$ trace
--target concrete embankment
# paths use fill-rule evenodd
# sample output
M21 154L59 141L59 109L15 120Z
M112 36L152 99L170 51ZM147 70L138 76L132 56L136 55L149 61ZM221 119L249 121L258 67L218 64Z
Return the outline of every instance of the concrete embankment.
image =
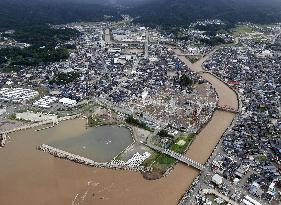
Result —
M52 121L42 121L44 122L35 123L27 125L22 126L12 129L4 131L1 133L0 134L6 134L15 132L23 130L30 129L41 126L52 123Z
M118 169L132 171L139 171L144 172L148 170L143 166L136 167L132 167L125 165L125 164L118 161L113 160L110 162L106 162L102 163L100 162L96 162L90 159L77 155L61 150L45 144L43 144L37 148L40 150L46 152L56 157L69 160L77 163L85 165L99 168L103 168Z
M23 130L29 129L37 127L48 124L56 123L67 120L71 120L77 118L81 116L81 114L76 114L78 115L67 116L59 118L57 122L55 122L51 120L44 121L40 122L27 125L26 125L19 127L9 130L3 131L1 134L5 133L7 133L5 134L10 133Z

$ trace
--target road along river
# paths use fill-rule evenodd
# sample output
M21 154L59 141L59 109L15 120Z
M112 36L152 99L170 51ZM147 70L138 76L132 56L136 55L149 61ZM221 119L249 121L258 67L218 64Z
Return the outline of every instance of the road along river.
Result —
M127 205L131 204L138 205L172 205L176 204L184 192L191 184L199 172L196 170L180 163L176 165L174 171L167 177L152 181L145 180L140 173L134 172L104 169L83 166L69 161L56 158L48 154L36 150L37 146L52 140L68 138L85 133L85 121L80 119L63 122L54 128L36 132L32 129L10 134L13 140L4 148L0 150L0 198L1 204L10 205L20 204L37 205L92 205L96 204L103 205ZM205 163L226 129L230 126L235 115L228 112L216 111L210 121L201 131L187 153L188 157L201 163ZM202 75L206 80L210 81L218 93L221 105L226 105L237 108L238 104L237 98L234 92L219 80L210 74L203 73ZM192 70L201 69L202 61L190 67ZM184 62L189 63L185 57L180 57ZM176 54L181 54L179 50Z

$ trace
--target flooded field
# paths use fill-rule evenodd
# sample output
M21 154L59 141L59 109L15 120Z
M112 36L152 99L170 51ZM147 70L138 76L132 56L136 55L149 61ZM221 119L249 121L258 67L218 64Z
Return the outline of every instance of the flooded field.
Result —
M98 127L85 129L83 133L73 137L65 139L60 139L47 143L53 147L93 160L97 162L107 162L111 160L116 156L123 150L133 142L132 136L131 135L130 130L124 127L112 126L102 126Z

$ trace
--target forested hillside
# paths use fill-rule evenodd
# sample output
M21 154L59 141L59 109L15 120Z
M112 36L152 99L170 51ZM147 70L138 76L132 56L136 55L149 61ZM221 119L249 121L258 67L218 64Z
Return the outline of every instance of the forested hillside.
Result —
M19 26L28 26L38 24L43 24L47 23L56 24L71 22L76 21L99 21L104 19L104 15L109 15L118 16L116 11L111 7L94 4L79 3L79 1L60 0L56 1L52 0L0 0L0 30L15 28Z
M29 25L48 23L56 24L77 21L98 21L104 19L104 15L113 16L118 19L121 14L129 14L136 18L135 22L153 26L161 25L163 26L186 25L197 20L212 18L216 18L232 23L236 23L240 21L248 21L256 23L269 23L281 21L281 0L268 0L264 1L260 0L0 0L0 28L3 29L11 28L16 26Z
M137 18L137 22L144 23L150 25L187 25L191 22L204 19L210 18L214 19L215 18L223 20L232 23L236 23L242 21L248 21L256 23L269 23L281 21L281 1L273 0L268 0L264 1L258 0L151 0L151 2L130 10L132 15L137 15L141 18Z

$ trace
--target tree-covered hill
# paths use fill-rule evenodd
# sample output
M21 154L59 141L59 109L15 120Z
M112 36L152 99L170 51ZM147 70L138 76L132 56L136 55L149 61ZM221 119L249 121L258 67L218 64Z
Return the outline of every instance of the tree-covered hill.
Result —
M137 17L136 22L152 26L161 25L186 25L197 20L218 18L229 22L234 23L241 21L247 21L257 23L269 23L281 21L281 0L0 0L0 29L4 29L22 25L30 25L46 23L56 24L77 21L94 21L102 20L105 14L119 18L121 14L129 14L132 16Z
M269 23L281 21L281 1L275 0L268 0L264 1L260 0L152 0L148 3L146 2L143 6L139 6L132 9L130 11L132 15L138 15L140 18L136 21L150 25L187 25L193 21L211 18L221 19L232 23L236 23L242 21L247 21L257 23Z
M32 0L0 0L0 30L15 28L19 26L26 26L38 24L43 24L47 23L56 24L72 22L79 21L98 21L103 19L104 15L111 15L118 16L116 11L111 7L97 4L89 3L79 3L79 1L73 0Z

